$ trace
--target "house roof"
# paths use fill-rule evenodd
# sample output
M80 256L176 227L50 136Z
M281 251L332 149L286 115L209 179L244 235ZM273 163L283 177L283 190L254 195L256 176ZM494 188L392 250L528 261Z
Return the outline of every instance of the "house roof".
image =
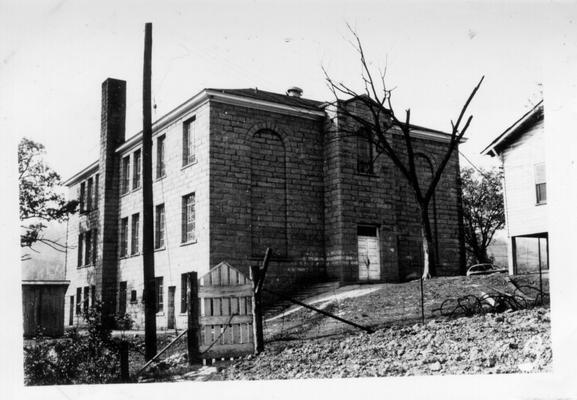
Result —
M324 103L319 101L293 96L271 92L255 88L246 88L244 89L207 89L205 90L216 92L258 100L271 102L284 105L308 109L315 110L319 110Z
M527 131L533 125L544 118L544 107L543 100L540 100L535 106L516 121L495 139L480 153L484 155L489 155L493 157L500 154L501 151Z

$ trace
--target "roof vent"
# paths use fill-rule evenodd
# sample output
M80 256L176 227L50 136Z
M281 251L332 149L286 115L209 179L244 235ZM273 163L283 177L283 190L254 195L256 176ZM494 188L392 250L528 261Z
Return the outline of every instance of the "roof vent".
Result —
M303 91L301 88L295 86L290 88L286 91L286 95L291 97L295 97L299 98L302 97Z

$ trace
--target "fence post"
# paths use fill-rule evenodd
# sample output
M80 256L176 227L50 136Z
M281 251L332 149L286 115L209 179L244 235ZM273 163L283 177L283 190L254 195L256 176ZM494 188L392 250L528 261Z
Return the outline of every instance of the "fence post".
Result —
M261 291L257 289L261 278L260 275L260 270L259 266L251 266L250 271L251 278L253 283L253 300L252 304L253 322L253 326L255 345L255 354L261 353L264 349L264 340L263 331Z
M121 382L129 382L129 349L128 342L122 340L119 345L120 365L120 378Z
M186 300L187 302L187 329L188 327L187 336L188 358L189 365L200 362L199 323L199 311L200 307L198 295L198 283L197 272L191 272L187 274Z

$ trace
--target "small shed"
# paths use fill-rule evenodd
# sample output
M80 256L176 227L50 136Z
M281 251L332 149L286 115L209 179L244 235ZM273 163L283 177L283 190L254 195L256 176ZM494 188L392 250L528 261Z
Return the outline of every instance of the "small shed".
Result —
M70 281L64 280L22 280L22 303L24 330L24 336L34 336L38 331L38 329L42 329L44 334L55 337L63 335L64 331L64 314L65 294Z

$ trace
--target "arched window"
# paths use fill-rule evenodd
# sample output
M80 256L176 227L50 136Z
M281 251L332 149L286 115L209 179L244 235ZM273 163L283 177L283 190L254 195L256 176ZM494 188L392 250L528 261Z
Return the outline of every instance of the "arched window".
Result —
M271 130L261 130L255 133L251 141L251 232L252 254L256 256L262 256L267 247L271 247L276 255L285 257L287 246L287 230L286 161L285 148L279 135Z
M360 173L372 174L374 172L373 165L374 154L373 153L373 145L370 140L370 132L366 128L362 128L356 133L357 143L357 172Z

